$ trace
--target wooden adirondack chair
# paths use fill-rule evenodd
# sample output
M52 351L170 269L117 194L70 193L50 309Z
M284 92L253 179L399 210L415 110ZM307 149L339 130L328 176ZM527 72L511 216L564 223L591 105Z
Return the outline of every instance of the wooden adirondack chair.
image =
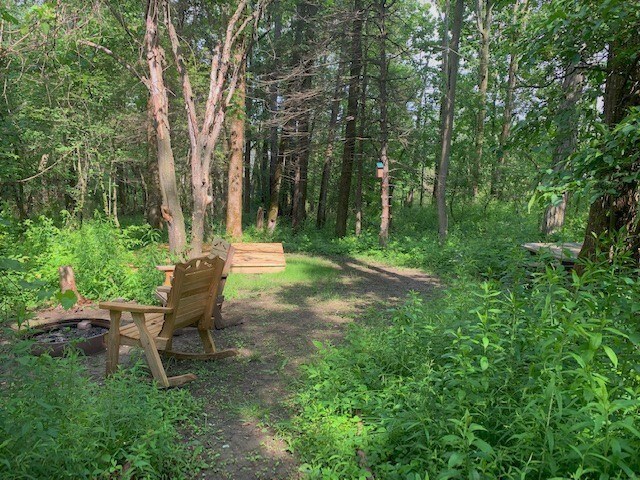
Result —
M224 288L233 260L235 249L231 244L220 238L216 238L212 242L208 252L208 257L212 258L216 256L220 257L225 262L220 282L219 283L216 300L214 304L212 313L214 320L214 324L215 328L220 329L237 324L228 322L223 319L221 311L224 300ZM175 267L174 265L160 265L155 268L165 273L165 279L164 284L156 288L156 297L161 301L163 305L167 304L169 290Z
M162 387L177 386L196 379L195 375L189 374L172 377L167 377L158 352L177 358L190 359L217 359L236 355L237 351L233 349L217 351L210 331L212 326L212 311L225 262L218 257L213 258L203 257L181 264L176 265L166 306L146 306L133 303L115 302L100 302L99 307L110 311L111 324L108 336L106 373L111 375L117 368L119 357L119 348L121 344L139 346L143 348L154 378ZM172 350L173 333L177 329L193 325L197 327L204 346L204 353L194 353L178 352ZM133 318L133 324L120 326L122 312L130 312Z

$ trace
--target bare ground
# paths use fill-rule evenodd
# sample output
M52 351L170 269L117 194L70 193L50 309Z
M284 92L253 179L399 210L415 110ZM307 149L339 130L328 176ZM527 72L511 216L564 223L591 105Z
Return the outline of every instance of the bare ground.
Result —
M245 480L254 479L294 479L300 476L296 459L288 450L285 441L272 426L288 417L290 410L287 405L291 394L291 383L299 372L299 365L310 360L317 350L312 341L340 343L347 325L360 317L370 308L387 308L401 301L410 290L428 296L438 285L437 279L418 270L391 267L351 258L326 260L337 272L335 278L315 284L278 285L265 291L246 292L243 298L224 302L223 315L229 320L243 321L241 325L214 332L218 348L240 348L240 356L212 362L166 361L168 374L197 373L198 380L185 386L197 397L203 400L206 409L201 425L187 435L196 438L204 447L203 458L210 466L201 473L201 478ZM196 350L201 346L196 330L188 330L173 342L177 350ZM101 378L104 370L105 354L87 357L88 368L97 378ZM141 354L123 347L120 362L127 364Z

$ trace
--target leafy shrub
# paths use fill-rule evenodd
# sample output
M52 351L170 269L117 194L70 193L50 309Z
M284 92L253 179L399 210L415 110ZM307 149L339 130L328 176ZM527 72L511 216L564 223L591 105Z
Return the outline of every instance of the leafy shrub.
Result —
M157 244L158 234L148 226L132 226L122 230L117 228L108 220L98 217L79 226L58 227L48 217L41 217L35 221L27 220L20 224L5 221L0 227L0 238L4 241L0 256L12 264L11 274L0 285L0 293L5 300L0 300L5 310L10 310L7 299L12 299L12 309L19 298L19 304L32 308L40 306L58 290L58 268L63 265L70 265L74 268L79 291L85 296L94 300L110 299L118 297L146 302L154 302L153 289L162 281L162 274L154 268L161 261L163 254ZM24 289L25 285L36 285L37 289Z
M137 369L114 376L101 385L92 382L74 354L62 358L52 358L46 355L36 357L26 354L22 344L22 350L1 356L4 371L0 388L0 475L3 479L46 478L184 478L192 475L199 465L195 458L198 451L183 443L177 425L193 416L196 410L196 403L186 390L160 391L146 381L141 381Z
M637 272L603 262L588 265L582 277L549 267L512 289L494 281L475 287L467 281L452 286L444 298L425 304L415 296L390 315L384 312L351 329L344 347L321 346L319 362L306 367L306 377L297 399L300 412L292 426L295 433L293 447L306 463L304 467L312 478L365 478L370 468L377 478L634 478L640 470L640 416L640 377L637 366L638 347L637 318L640 284Z

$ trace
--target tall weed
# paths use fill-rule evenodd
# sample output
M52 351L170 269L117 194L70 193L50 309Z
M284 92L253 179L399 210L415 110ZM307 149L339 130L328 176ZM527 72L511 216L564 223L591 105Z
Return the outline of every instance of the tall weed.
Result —
M134 369L107 379L103 386L92 382L74 354L61 358L52 358L47 355L35 357L24 351L26 344L0 357L3 363L0 386L0 474L3 479L45 478L187 478L193 475L200 465L197 460L198 450L184 443L177 428L195 414L198 409L195 401L186 390L161 391L146 381L140 381L140 372Z
M640 290L637 272L603 262L589 265L582 277L548 267L514 290L494 281L476 287L464 282L452 287L443 298L426 304L414 295L390 316L383 312L352 328L343 347L320 346L320 361L306 367L306 378L296 401L301 410L292 427L298 435L292 445L306 462L304 469L314 478L366 478L372 470L377 478L629 478L640 473L640 424L640 381L636 357L640 342L636 320Z

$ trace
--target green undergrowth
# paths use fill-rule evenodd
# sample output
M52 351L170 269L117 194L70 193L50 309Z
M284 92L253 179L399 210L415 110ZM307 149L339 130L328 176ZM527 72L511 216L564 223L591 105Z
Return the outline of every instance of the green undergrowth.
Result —
M157 247L158 233L147 226L132 226L119 230L108 220L98 217L78 225L71 222L65 226L58 226L49 218L42 217L20 223L4 219L0 225L0 314L4 320L24 319L26 311L46 305L59 290L59 267L65 265L73 266L80 293L93 301L117 298L135 299L146 304L153 301L154 287L162 282L162 274L154 268L166 255Z
M1 356L0 394L0 477L4 479L47 478L93 479L100 478L191 478L202 465L198 458L200 446L185 442L179 430L194 418L199 410L197 403L185 389L159 390L147 380L147 374L137 367L108 379L102 386L91 380L75 354L71 353L65 358L52 358L47 355L36 357L25 352L26 343Z
M372 223L358 236L351 234L339 239L333 237L333 223L320 231L310 224L295 233L285 225L281 225L272 236L249 228L245 230L245 241L282 241L287 252L297 251L326 256L347 256L369 259L393 265L419 268L439 275L446 281L462 277L473 279L499 277L510 271L512 263L523 261L528 255L521 247L521 243L538 241L542 239L539 229L540 212L536 211L530 214L511 205L492 205L485 207L479 204L456 208L451 224L447 241L441 245L437 237L437 216L434 208L399 208L395 210L390 240L386 249L379 246L377 227ZM547 241L579 239L581 234L576 222L569 222L569 226L561 233L551 238Z
M448 289L441 298L426 302L414 295L399 309L375 314L351 328L341 348L318 344L319 360L305 368L305 378L296 399L298 414L290 428L293 449L304 462L303 469L312 478L370 478L406 479L489 478L634 478L640 473L640 371L637 360L640 341L637 325L640 291L637 272L603 263L589 266L581 277L548 267L512 289L493 281L474 286L460 283Z

